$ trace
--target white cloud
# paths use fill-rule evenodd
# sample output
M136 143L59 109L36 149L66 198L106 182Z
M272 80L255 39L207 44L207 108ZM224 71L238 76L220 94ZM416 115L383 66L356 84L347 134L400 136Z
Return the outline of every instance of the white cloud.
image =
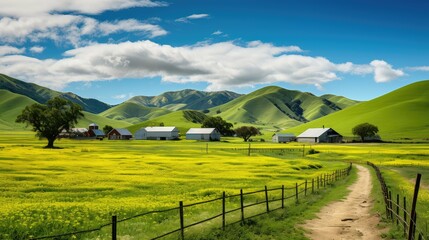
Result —
M104 36L120 32L139 32L144 34L151 38L167 34L167 32L159 26L142 22L132 19L113 22L99 22L92 18L73 15L43 15L35 17L27 17L15 18L5 17L0 20L0 42L12 43L17 42L24 42L27 40L34 42L39 42L43 40L49 39L59 43L66 42L70 43L74 46L81 46L89 40L85 40L85 37L97 36L101 35Z
M223 34L223 32L219 30L216 31L211 34L214 35L219 35Z
M391 65L386 62L382 60L374 60L369 64L374 68L374 72L375 76L374 77L375 81L380 83L383 82L388 82L397 78L405 75L403 71L399 70L393 69Z
M35 47L31 47L30 50L31 52L36 53L41 53L43 52L45 48L40 46L33 46Z
M19 17L32 17L52 13L65 12L69 12L85 14L98 14L110 10L117 10L135 7L157 7L168 6L165 2L146 0L69 0L26 0L0 0L0 16Z
M20 54L25 52L25 48L18 48L10 46L0 46L0 56L8 55L13 54Z
M116 99L123 100L125 99L129 99L135 96L134 95L133 93L129 93L127 94L122 94L116 95L111 98Z
M117 44L96 44L71 50L64 53L64 58L57 60L53 59L43 60L21 56L7 56L0 58L0 72L25 80L29 80L58 89L65 86L70 82L83 81L95 81L125 78L143 78L159 76L163 81L179 83L196 82L205 82L209 85L207 90L220 90L281 82L300 84L309 84L321 89L325 83L340 79L337 74L370 74L375 73L375 79L385 81L403 75L402 71L393 69L390 65L383 61L375 60L366 65L356 65L349 62L336 64L323 57L315 57L296 54L302 51L298 46L276 46L258 41L250 42L244 45L233 42L203 43L191 46L174 47L169 45L161 45L148 40L136 42L125 42Z
M418 66L414 67L408 67L407 69L414 71L429 71L429 66Z
M179 18L174 21L178 22L182 22L186 23L190 21L188 20L192 20L199 19L208 18L209 16L209 14L193 14L188 16L180 18Z

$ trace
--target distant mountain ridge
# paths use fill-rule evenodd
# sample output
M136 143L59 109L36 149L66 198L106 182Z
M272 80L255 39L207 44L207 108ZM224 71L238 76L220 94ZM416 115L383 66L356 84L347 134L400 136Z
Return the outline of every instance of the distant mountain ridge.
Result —
M316 119L338 111L354 105L360 102L340 96L330 95L325 95L318 97L310 93L284 89L280 87L270 86L255 91L246 95L241 96L223 105L217 107L211 108L209 114L214 115L218 115L229 121L233 122L250 123L258 125L273 125L279 128L288 127L299 125Z
M0 74L0 89L4 89L14 93L29 97L35 101L43 104L53 97L59 96L69 100L82 106L84 110L93 113L100 113L112 107L111 105L105 103L95 99L87 98L83 98L73 93L64 93L52 90L48 88L44 87L38 85L33 83L29 83L7 76L3 74Z
M136 103L148 107L163 108L171 110L182 110L186 109L195 110L203 110L220 105L224 104L228 102L241 96L241 94L236 93L228 91L207 92L189 89L178 91L171 91L163 93L157 96L137 96L130 99L125 102Z

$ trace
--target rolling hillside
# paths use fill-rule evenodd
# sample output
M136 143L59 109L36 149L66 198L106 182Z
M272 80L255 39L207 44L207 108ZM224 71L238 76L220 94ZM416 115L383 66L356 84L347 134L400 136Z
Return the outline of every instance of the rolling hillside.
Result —
M248 123L256 125L264 125L279 128L290 127L299 125L335 112L357 103L357 102L346 98L332 95L326 95L322 97L317 97L310 93L289 90L278 87L270 86L258 90L246 95L242 96L223 105L216 107L210 109L209 115L218 115L227 120L234 123Z
M60 96L82 106L84 110L90 112L95 113L99 113L104 111L110 108L111 106L95 99L91 99L83 98L75 94L69 92L67 93L63 93L52 90L48 88L43 87L36 84L24 82L5 75L0 73L0 89L4 89L9 91L15 93L26 96L32 99L37 102L42 103L46 103L50 99L57 96Z
M146 97L148 96L137 96L130 99L126 102L136 103L148 107L163 108L168 109L173 111L187 109L198 110L202 110L221 105L230 101L242 95L232 92L226 91L212 92L208 92L186 89L186 90L170 92L166 92L158 96Z
M136 124L141 122L167 114L172 112L170 110L161 108L154 108L146 107L136 103L130 102L125 102L98 114L107 118L118 120L122 120L128 122L132 124Z
M413 139L429 139L429 80L425 81L417 82L401 88L370 101L361 103L343 110L302 125L286 130L287 132L291 132L298 134L311 127L320 127L324 126L333 128L344 136L352 136L351 130L356 124L367 122L374 124L379 127L379 135L386 140L410 138Z
M152 126L159 126L162 122L166 126L174 126L178 128L183 137L187 131L191 128L197 128L201 127L201 123L207 116L201 112L190 110L181 110L174 112L149 120L140 123L129 127L128 128L133 134L138 130L143 127Z
M25 128L25 124L19 124L14 122L16 118L22 111L26 106L36 103L38 103L34 100L22 95L10 92L10 91L0 89L0 130L12 130L21 129ZM129 123L122 121L115 120L111 119L88 112L84 112L84 118L80 120L77 126L80 127L87 127L90 123L95 122L100 126L109 125L116 127L125 127L130 125Z

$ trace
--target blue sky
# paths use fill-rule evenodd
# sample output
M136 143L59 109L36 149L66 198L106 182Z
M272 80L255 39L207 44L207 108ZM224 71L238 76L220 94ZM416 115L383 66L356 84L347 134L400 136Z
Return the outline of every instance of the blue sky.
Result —
M268 85L275 85L291 89L311 92L316 95L331 93L359 100L368 100L413 82L428 79L429 33L429 3L425 1L269 1L218 1L210 0L164 1L138 0L0 0L0 72L22 80L35 83L62 91L70 91L85 97L96 98L107 103L116 104L136 95L156 95L166 91L173 91L189 88L201 90L230 90L242 93L247 93Z

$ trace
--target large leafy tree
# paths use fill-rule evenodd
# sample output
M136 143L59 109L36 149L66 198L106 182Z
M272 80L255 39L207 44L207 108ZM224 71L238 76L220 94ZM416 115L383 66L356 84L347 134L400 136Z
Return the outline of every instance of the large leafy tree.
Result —
M218 117L209 117L204 120L202 124L202 128L215 128L224 136L232 136L234 133L233 129L232 131L233 124L226 121L221 118L222 117L216 116Z
M237 136L243 138L246 143L249 140L251 136L255 136L259 134L259 130L256 128L252 126L243 126L234 130Z
M112 129L113 131L113 127L109 125L105 125L103 128L103 132L107 135Z
M365 139L365 137L370 137L375 136L378 132L379 131L377 126L374 125L369 123L363 123L357 125L352 129L352 133L355 135L359 136L361 139L363 143Z
M82 108L78 105L69 101L59 97L55 97L47 102L46 105L38 104L37 103L26 107L19 116L17 116L16 122L21 123L25 123L33 126L33 131L35 131L37 136L41 138L45 138L49 141L45 148L54 148L54 142L62 131L72 129L77 122L79 118L83 117Z

